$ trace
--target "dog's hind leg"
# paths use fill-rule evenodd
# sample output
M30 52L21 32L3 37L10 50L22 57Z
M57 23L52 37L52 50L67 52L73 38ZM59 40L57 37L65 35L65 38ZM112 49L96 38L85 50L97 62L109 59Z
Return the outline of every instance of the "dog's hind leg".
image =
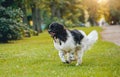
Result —
M86 46L82 46L81 49L77 50L77 62L76 66L80 65L81 63L82 65L82 59L85 49L86 51Z
M69 51L67 54L67 58L66 63L70 63L71 61L71 53Z
M83 64L82 63L83 51L79 50L78 52L77 50L77 62L76 66L81 65L79 64Z

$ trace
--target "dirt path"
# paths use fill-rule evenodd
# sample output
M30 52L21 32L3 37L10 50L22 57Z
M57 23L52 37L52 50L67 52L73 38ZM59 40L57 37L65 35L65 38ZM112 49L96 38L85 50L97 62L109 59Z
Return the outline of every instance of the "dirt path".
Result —
M104 29L102 33L101 31L102 39L104 40L112 42L120 46L120 25L111 25L113 26L109 25L111 26L103 26L103 30Z

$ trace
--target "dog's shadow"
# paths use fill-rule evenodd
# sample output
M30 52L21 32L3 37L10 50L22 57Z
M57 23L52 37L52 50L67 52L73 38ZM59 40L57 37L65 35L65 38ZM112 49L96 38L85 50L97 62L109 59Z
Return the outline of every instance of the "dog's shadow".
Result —
M59 63L58 66L64 67L90 67L88 66L94 67L94 65L93 64L83 63L77 66L76 66L76 62L73 62L69 64L65 63Z
M59 66L64 67L76 67L74 66L78 67L85 66L87 65L82 64L78 66L75 65L77 64L74 62L73 62L68 64L66 63L60 63Z

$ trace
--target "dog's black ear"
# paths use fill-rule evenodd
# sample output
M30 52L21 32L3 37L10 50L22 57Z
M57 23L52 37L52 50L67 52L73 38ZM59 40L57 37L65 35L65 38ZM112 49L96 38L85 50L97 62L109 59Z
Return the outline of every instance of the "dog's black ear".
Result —
M49 29L51 29L55 31L56 32L60 31L58 32L60 32L64 30L64 26L61 24L54 22L53 23L49 25Z
M62 24L56 23L58 27L60 30L64 30L64 26Z
M64 26L61 24L54 22L51 24L50 23L50 27L55 26L59 28L64 29Z

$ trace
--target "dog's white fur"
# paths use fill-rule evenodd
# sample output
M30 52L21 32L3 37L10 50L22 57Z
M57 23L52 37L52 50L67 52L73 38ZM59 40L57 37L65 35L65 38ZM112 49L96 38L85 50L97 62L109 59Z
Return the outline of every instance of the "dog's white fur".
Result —
M69 62L74 59L74 57L73 52L75 54L76 52L77 56L76 54L77 58L77 62L76 66L80 65L82 63L82 59L84 52L85 51L89 49L96 41L98 38L98 34L96 30L95 32L95 30L91 32L88 36L85 34L86 33L81 30L78 31L85 37L81 40L81 44L78 44L76 45L72 35L69 30L66 30L68 35L67 37L67 41L66 42L62 42L61 40L61 46L60 44L60 40L56 38L54 38L54 46L59 52L59 56L62 62L64 62L68 61ZM65 58L65 53L67 56L66 60Z

